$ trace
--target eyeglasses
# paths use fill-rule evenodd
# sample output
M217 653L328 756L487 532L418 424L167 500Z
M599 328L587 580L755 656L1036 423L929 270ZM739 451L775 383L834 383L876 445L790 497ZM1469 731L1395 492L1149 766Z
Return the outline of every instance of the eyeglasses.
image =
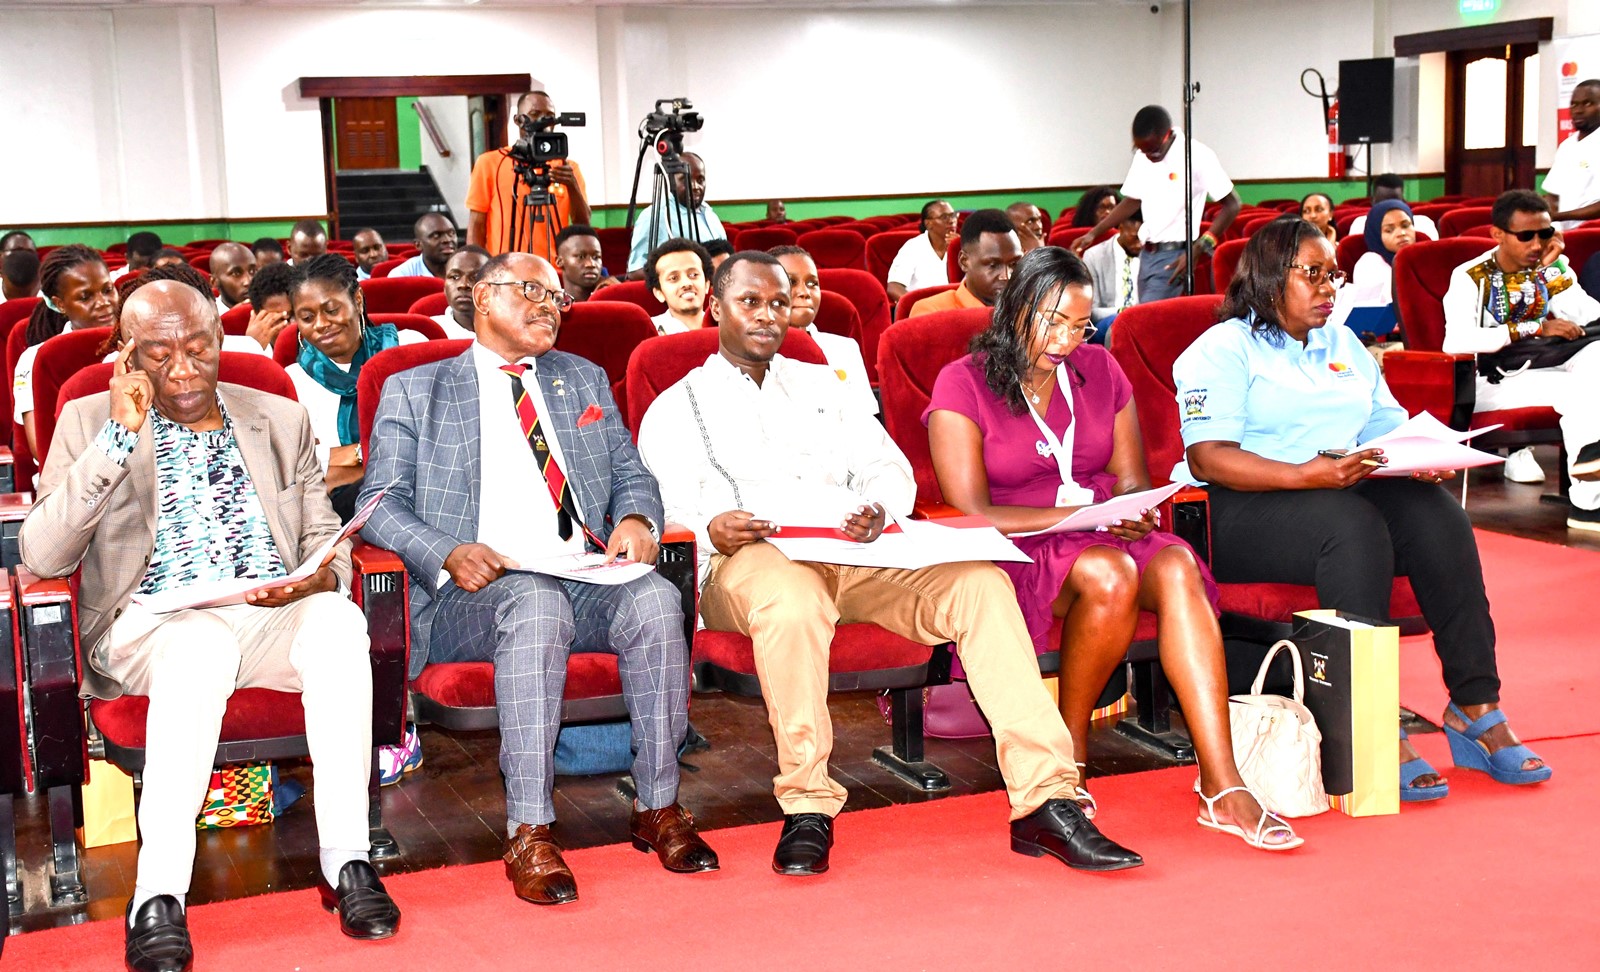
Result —
M1335 290L1343 286L1347 279L1347 274L1343 271L1337 269L1325 272L1322 267L1290 263L1287 268L1302 270L1306 275L1309 283L1315 288L1326 282Z
M1513 232L1508 230L1501 231L1521 242L1525 243L1530 242L1536 237L1542 241L1547 241L1553 238L1556 232L1555 227L1547 227L1542 229Z
M956 220L958 214L953 211L945 213L928 215L927 222L948 222Z
M1065 322L1048 317L1043 314L1035 314L1035 320L1040 329L1047 332L1052 329L1063 327L1067 330L1069 338L1075 340L1086 340L1098 333L1098 327L1091 323L1087 323L1080 325L1070 325Z
M565 311L571 308L574 302L572 297L563 290L549 288L537 281L512 281L489 281L490 286L520 286L523 297L530 302L537 304L549 300L554 303L559 310Z

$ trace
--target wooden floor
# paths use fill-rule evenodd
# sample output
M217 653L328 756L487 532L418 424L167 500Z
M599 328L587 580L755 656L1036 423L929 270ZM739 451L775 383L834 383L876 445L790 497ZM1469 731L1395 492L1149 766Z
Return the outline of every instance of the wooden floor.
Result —
M424 765L401 783L382 790L384 818L401 848L401 857L380 867L389 873L495 860L504 851L505 797L497 765L498 736L491 732L454 734L423 727ZM760 701L708 694L694 698L691 719L712 747L686 758L679 799L695 812L703 830L781 819L770 792L776 752ZM836 740L831 772L850 792L848 811L1000 789L992 740L927 741L927 758L951 775L952 790L930 797L906 785L871 761L871 749L888 743L888 732L870 695L844 695L831 699ZM312 807L313 793L270 826L201 832L190 901L200 903L312 886L316 880L317 846ZM121 915L135 875L136 847L133 843L90 849L83 854L90 899L87 904L52 908L47 901L49 845L43 800L28 797L17 804L18 842L24 894L23 913L13 920L23 931ZM1495 474L1474 474L1469 489L1469 512L1478 527L1549 542L1600 550L1600 534L1566 530L1564 506L1539 502L1541 488L1504 482ZM572 848L624 841L629 807L615 776L558 779L555 794L560 839ZM1089 745L1090 777L1146 770L1171 764L1116 732L1109 723L1094 728ZM310 784L308 766L282 766L287 775ZM1554 449L1537 453L1547 471L1555 469ZM847 817L839 826L840 842L850 841ZM656 865L641 855L640 867Z

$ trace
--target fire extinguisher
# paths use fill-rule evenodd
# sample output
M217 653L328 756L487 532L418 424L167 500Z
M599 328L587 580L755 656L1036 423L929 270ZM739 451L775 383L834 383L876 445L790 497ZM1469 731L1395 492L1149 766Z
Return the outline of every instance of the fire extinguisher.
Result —
M1329 100L1326 124L1328 135L1328 179L1343 179L1346 174L1346 156L1344 147L1340 142L1338 118L1339 112L1338 100L1336 96Z

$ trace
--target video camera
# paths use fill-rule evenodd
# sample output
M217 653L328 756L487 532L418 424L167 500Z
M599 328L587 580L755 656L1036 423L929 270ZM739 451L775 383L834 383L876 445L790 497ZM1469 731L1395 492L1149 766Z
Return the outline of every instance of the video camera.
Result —
M698 132L704 124L704 119L699 113L692 110L693 104L687 97L656 99L655 108L640 124L640 133L647 139L654 141L657 154L665 160L675 159L683 150L683 133ZM662 110L667 105L671 110Z
M523 135L511 148L509 153L513 160L533 168L547 166L552 161L568 159L569 150L568 137L565 133L551 131L555 126L580 127L586 126L586 114L581 112L569 112L535 118L525 114L515 115L514 120Z

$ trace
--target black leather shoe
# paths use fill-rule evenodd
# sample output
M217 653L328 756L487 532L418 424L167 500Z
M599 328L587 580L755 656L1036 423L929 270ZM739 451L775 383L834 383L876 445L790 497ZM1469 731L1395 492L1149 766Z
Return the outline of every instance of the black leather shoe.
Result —
M785 814L785 822L773 858L772 867L776 873L793 876L810 876L828 871L830 849L833 843L833 817L820 813Z
M367 861L351 860L340 869L337 891L327 884L325 877L319 877L318 888L322 906L328 911L338 913L342 932L348 937L366 940L376 940L391 937L397 932L401 917L398 907L385 890L376 872Z
M172 895L157 895L144 903L135 917L131 915L132 900L125 915L125 961L128 972L189 972L193 967L193 951L183 908Z
M1056 858L1072 868L1089 871L1110 871L1142 866L1143 860L1140 855L1115 843L1102 835L1075 802L1065 799L1052 799L1031 814L1010 824L1012 851L1034 857L1048 855Z

